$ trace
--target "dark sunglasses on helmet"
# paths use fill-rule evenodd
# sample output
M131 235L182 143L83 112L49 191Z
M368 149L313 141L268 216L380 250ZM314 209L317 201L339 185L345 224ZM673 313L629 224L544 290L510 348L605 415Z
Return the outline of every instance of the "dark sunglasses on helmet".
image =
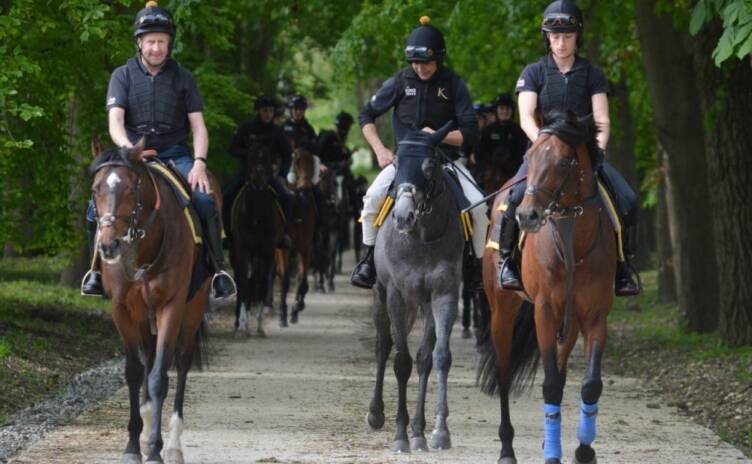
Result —
M167 16L160 13L154 14L147 14L139 18L139 24L143 23L160 24L172 24L171 19Z
M405 49L405 54L407 59L417 58L432 57L434 53L433 49L423 46L407 46Z
M578 25L577 17L570 15L556 14L554 15L550 15L545 17L543 21L543 27L573 27Z

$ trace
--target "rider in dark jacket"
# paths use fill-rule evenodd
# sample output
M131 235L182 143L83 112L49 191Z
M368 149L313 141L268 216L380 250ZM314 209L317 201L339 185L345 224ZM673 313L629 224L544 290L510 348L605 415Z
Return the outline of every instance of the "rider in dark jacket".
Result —
M575 53L583 41L583 28L582 13L571 0L556 0L545 9L542 28L545 46L551 51L539 61L529 65L525 68L516 85L521 125L532 142L538 137L539 129L534 116L537 108L544 114L552 109L573 110L580 118L592 114L598 129L598 141L602 160L609 136L610 125L607 100L608 84L603 72ZM620 174L604 160L597 169L597 174L612 189L624 232L623 250L626 259L617 263L615 290L617 296L638 294L641 290L635 279L633 268L629 262L635 244L638 200L635 194ZM514 246L517 241L518 227L515 217L516 208L521 203L527 184L523 182L514 187L510 193L506 212L502 215L498 240L500 250L499 281L504 288L518 290L522 288L517 264L511 259ZM527 172L527 161L521 167L517 175L524 176Z
M317 140L316 132L307 120L305 116L305 112L308 107L308 102L304 95L298 94L289 99L288 107L291 116L282 124L282 129L290 145L293 150L298 147L302 147L312 153L317 153L316 138Z
M229 149L230 154L241 161L241 168L234 178L224 189L223 215L227 236L230 237L230 216L233 203L245 180L246 175L243 162L250 150L259 148L268 150L277 169L275 173L270 177L269 181L276 194L285 217L285 224L290 217L290 208L291 196L285 185L285 178L290 168L292 157L292 151L283 130L273 122L276 105L274 98L262 95L258 97L254 103L256 117L240 125L233 136Z
M522 163L524 154L528 145L527 137L520 127L514 121L514 102L511 95L505 93L499 95L495 100L493 106L496 116L496 120L482 129L480 140L475 155L475 161L481 173L489 166L497 166L502 169L506 177L510 178L515 174Z
M226 298L235 294L235 285L231 277L223 270L223 256L221 240L221 219L215 207L206 170L208 135L202 114L203 103L192 74L169 57L176 31L171 14L151 1L148 6L137 13L134 28L138 54L112 73L107 95L107 106L110 135L117 146L133 147L141 138L145 138L145 148L155 150L160 160L172 162L192 187L192 202L201 219L207 243L207 253L214 275L211 285L215 298ZM101 276L95 259L91 270L85 275L81 290L84 295L103 295ZM93 244L97 228L97 214L91 201L87 215L92 255L97 254ZM193 136L193 158L187 143L189 131Z

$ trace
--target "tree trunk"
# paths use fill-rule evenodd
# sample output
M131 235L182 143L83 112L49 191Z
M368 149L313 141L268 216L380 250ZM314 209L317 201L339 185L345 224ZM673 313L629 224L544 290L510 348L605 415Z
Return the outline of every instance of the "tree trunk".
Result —
M89 267L88 246L85 233L86 229L85 210L80 207L83 203L84 193L87 189L89 176L86 167L87 163L83 156L84 151L80 148L82 144L80 139L81 135L80 126L78 122L78 113L79 99L77 94L70 98L68 107L69 123L69 144L73 153L77 153L76 158L78 168L69 180L69 207L73 210L81 210L81 214L77 215L73 226L75 231L80 231L77 249L71 253L68 263L62 271L60 277L60 284L74 288L79 286L82 277Z
M718 328L718 286L713 223L710 204L701 115L698 110L700 103L695 86L691 56L685 47L687 37L674 29L672 18L665 14L658 16L655 12L656 0L638 0L634 6L648 87L652 97L655 123L658 140L666 152L666 160L669 168L666 186L670 189L669 218L674 220L673 262L677 269L676 273L679 304L686 316L687 329L693 332L708 332Z
M658 186L655 226L656 248L658 260L658 302L663 303L673 303L677 301L676 269L674 265L671 224L669 217L668 199L670 195L666 180L668 167L665 162L665 151L659 146L658 155L661 177Z
M723 31L720 21L716 20L705 28L693 41L694 49L694 68L697 78L697 90L699 94L706 123L705 137L706 157L709 170L711 208L713 212L720 291L720 306L719 328L721 339L733 345L752 344L752 225L752 209L749 204L752 194L752 123L748 112L752 105L752 70L745 61L729 60L720 68L716 67L712 58L712 52Z

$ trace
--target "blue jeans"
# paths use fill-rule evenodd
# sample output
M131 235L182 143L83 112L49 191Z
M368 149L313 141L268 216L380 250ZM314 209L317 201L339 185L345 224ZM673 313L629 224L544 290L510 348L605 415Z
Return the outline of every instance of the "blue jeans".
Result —
M166 163L173 162L180 173L186 180L195 160L190 156L190 152L187 146L183 145L174 145L165 149L158 153L158 158ZM211 219L216 216L217 212L214 202L214 198L209 194L198 191L192 191L192 202L202 222L206 224ZM91 223L96 223L97 219L97 214L93 199L89 201L87 209L87 221Z

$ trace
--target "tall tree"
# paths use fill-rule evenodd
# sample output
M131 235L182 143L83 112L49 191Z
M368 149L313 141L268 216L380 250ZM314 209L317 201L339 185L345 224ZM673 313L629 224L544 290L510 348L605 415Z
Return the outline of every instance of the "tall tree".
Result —
M676 220L673 252L679 303L685 314L687 327L691 331L704 332L716 329L718 318L718 285L715 255L715 232L713 227L702 120L700 104L692 66L692 57L685 47L688 37L677 30L670 14L656 14L656 0L638 0L635 5L635 13L648 87L652 96L654 121L658 139L666 152L670 175L666 180L672 193L669 218Z

